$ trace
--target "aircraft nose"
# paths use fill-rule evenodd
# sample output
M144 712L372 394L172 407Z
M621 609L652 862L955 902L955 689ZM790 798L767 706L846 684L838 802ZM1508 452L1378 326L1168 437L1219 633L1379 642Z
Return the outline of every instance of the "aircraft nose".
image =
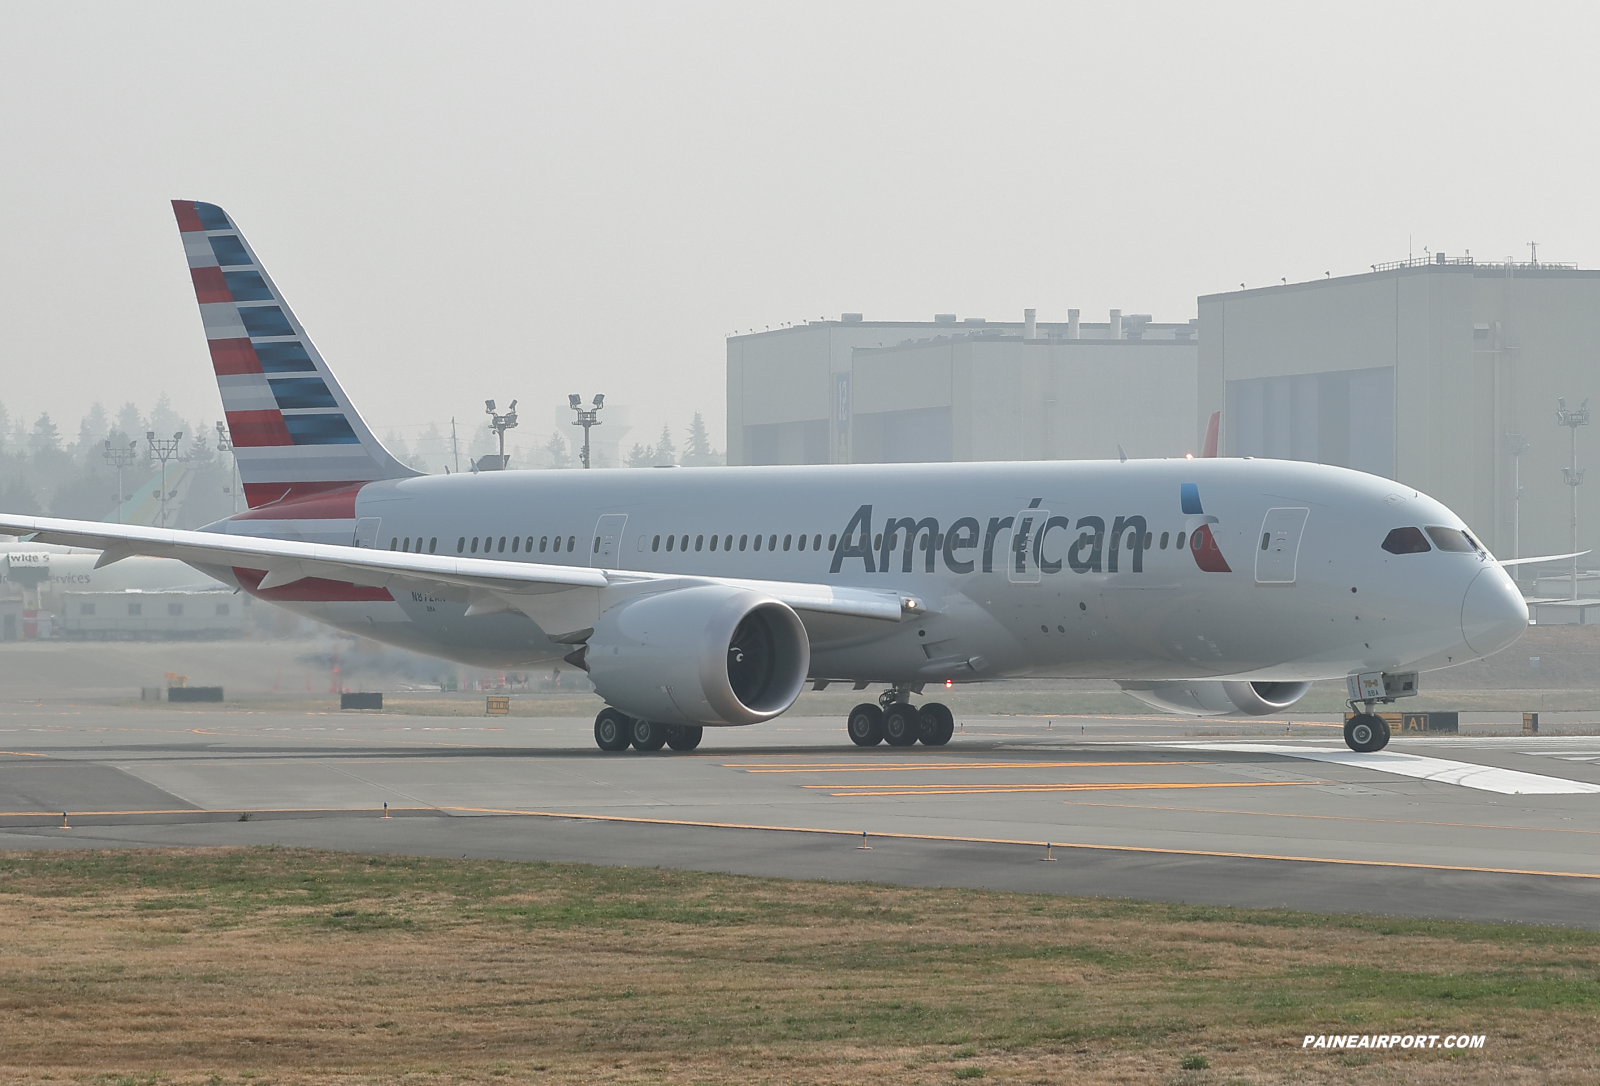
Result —
M1513 582L1501 568L1490 566L1481 570L1470 584L1464 597L1461 614L1462 633L1467 645L1480 656L1487 656L1512 644L1527 629L1528 611L1525 601Z

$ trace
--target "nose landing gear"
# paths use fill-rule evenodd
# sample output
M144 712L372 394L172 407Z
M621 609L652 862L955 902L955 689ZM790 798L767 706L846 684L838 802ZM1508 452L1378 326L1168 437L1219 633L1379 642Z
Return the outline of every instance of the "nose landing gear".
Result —
M909 747L920 741L927 746L944 746L954 734L955 724L950 710L941 703L925 703L920 710L909 703L910 688L896 686L881 695L878 704L864 703L852 709L847 719L847 731L854 745L868 747L884 742L896 747Z

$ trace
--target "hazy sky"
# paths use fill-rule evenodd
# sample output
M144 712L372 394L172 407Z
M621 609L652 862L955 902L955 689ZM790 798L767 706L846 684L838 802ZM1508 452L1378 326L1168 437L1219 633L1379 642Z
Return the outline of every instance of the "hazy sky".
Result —
M1008 320L1035 306L1041 320L1100 319L1109 307L1186 321L1199 294L1359 270L1424 247L1500 260L1509 255L1600 264L1596 182L1595 6L1574 4L758 4L48 4L2 1L0 21L0 403L29 419L48 409L68 434L91 399L148 406L163 389L189 419L221 417L169 199L215 201L236 219L374 429L416 433L430 421L480 418L483 398L520 399L526 426L548 433L568 391L599 392L631 408L638 438L701 411L723 448L725 333L857 310L871 319L929 319L935 311Z

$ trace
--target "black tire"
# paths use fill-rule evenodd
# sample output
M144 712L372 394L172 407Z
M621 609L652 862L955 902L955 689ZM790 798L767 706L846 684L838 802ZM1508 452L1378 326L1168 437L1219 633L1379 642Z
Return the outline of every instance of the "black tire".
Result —
M921 742L928 746L942 746L947 744L954 734L955 724L953 716L946 706L940 703L925 703L921 710L922 723Z
M642 752L656 751L666 744L668 737L668 725L655 723L642 719L634 719L629 730L629 737L633 747Z
M666 744L675 751L691 751L697 748L701 741L704 729L700 726L674 725L668 729Z
M1380 749L1387 744L1389 736L1388 726L1381 718L1373 714L1360 713L1351 717L1344 725L1344 739L1350 749L1357 752L1372 752Z
M597 745L602 751L613 752L625 750L629 747L631 741L630 728L633 720L616 708L608 707L598 713L594 725L594 737Z
M914 745L922 735L922 719L920 713L911 705L904 703L894 703L883 713L883 733L885 741L892 747L906 747Z
M867 747L874 746L883 741L883 712L876 704L862 703L851 710L847 720L847 730L852 741L858 746Z

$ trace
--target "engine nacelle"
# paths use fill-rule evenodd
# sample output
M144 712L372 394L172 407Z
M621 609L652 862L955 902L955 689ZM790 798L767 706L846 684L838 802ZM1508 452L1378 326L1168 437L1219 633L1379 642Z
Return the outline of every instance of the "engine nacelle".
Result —
M771 719L789 709L803 688L809 668L809 638L797 614L785 603L753 591L717 585L670 590L630 599L604 612L588 640L584 661L597 692L609 703L631 715L659 723L711 726L747 725Z
M1126 693L1159 710L1190 716L1217 716L1238 714L1260 716L1283 711L1304 696L1310 689L1310 682L1168 681L1164 682L1118 682Z

